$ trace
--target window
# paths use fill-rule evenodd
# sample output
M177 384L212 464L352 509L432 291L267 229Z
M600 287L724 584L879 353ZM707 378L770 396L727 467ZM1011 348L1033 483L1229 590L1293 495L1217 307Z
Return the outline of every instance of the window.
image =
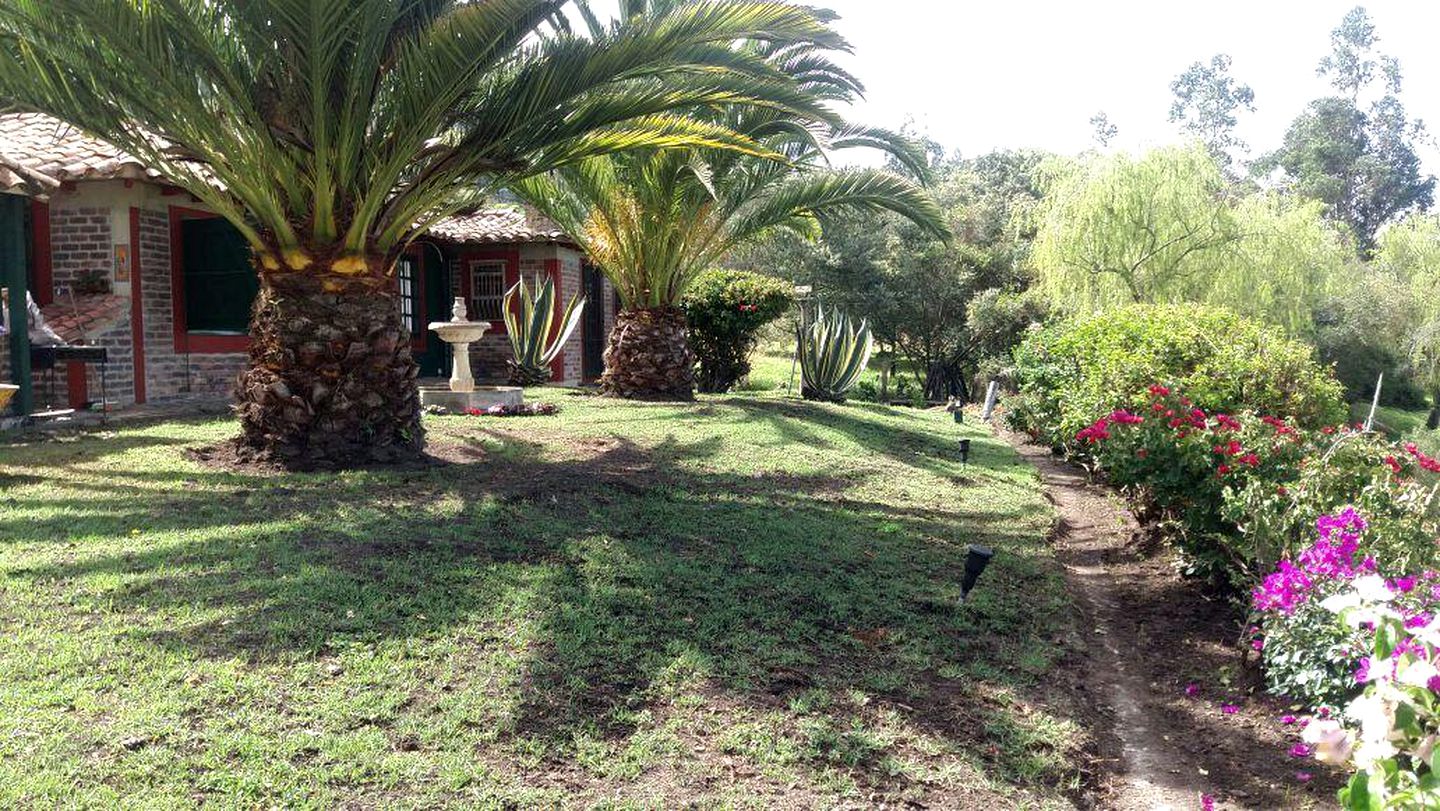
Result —
M251 250L241 234L229 223L218 217L193 217L180 220L181 260L186 329L190 334L243 335L248 332L251 308L259 289L258 278L251 261Z
M418 290L417 283L416 262L413 257L403 256L397 261L397 276L399 287L399 300L402 320L413 337L422 335L417 314Z
M502 308L505 291L505 263L501 261L479 261L470 263L471 285L471 298L469 304L469 316L470 320L499 322L503 320Z

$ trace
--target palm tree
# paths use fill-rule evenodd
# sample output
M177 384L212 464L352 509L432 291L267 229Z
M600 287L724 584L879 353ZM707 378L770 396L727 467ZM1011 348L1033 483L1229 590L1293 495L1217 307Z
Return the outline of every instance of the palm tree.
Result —
M746 137L775 154L769 156L701 147L641 149L585 159L545 175L532 175L512 187L567 230L614 283L621 305L606 351L602 387L607 393L631 399L692 399L695 359L687 344L685 319L677 304L690 282L737 246L774 229L791 229L813 237L826 217L845 211L885 209L899 213L944 237L950 232L937 205L917 183L891 172L865 169L831 170L827 162L831 150L855 146L880 147L920 175L925 165L906 140L882 130L849 126L823 105L851 101L862 91L858 82L829 59L828 53L844 44L755 41L744 43L745 51L795 81L816 106L810 108L715 108L694 113L697 118ZM625 0L621 21L629 23L694 5L686 0Z
M253 311L251 364L237 385L242 451L293 465L346 465L415 455L423 446L413 363L396 299L395 260L407 244L438 219L474 203L499 184L624 149L693 145L757 151L755 143L712 122L695 121L677 112L701 105L760 104L805 107L790 81L732 45L757 36L777 43L835 44L837 37L813 12L781 2L709 0L586 35L571 32L558 0L6 0L0 4L0 98L11 108L49 113L130 152L224 216L250 243L262 287Z

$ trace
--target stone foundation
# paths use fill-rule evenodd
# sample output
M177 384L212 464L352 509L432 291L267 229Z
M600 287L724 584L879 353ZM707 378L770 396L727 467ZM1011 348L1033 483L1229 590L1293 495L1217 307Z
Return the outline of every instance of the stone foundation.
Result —
M523 389L516 387L481 387L472 392L453 392L447 387L420 387L420 398L422 407L438 406L454 412L463 412L469 409L483 409L496 405L510 405L517 406L523 404Z

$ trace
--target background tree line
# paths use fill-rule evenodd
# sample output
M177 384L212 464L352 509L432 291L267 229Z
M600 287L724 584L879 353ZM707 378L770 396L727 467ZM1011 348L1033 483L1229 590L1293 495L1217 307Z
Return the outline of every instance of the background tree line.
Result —
M932 190L956 236L948 242L928 237L912 224L885 212L857 214L830 221L818 242L777 235L731 254L730 264L811 285L821 299L869 317L879 342L932 399L974 395L975 381L1003 373L1010 349L1028 327L1048 317L1093 313L1132 303L1204 302L1277 326L1317 347L1356 398L1368 397L1380 372L1387 372L1386 401L1412 406L1440 396L1440 220L1430 214L1436 180L1422 171L1416 147L1429 137L1422 123L1408 117L1401 99L1402 66L1379 48L1380 39L1365 9L1357 6L1336 27L1316 73L1330 80L1333 93L1308 103L1276 147L1253 158L1234 130L1244 114L1255 110L1257 93L1231 74L1231 61L1224 53L1193 64L1174 79L1169 117L1189 142L1132 155L1103 149L1118 132L1103 111L1093 118L1098 148L1074 157L1008 149L968 159L927 144Z

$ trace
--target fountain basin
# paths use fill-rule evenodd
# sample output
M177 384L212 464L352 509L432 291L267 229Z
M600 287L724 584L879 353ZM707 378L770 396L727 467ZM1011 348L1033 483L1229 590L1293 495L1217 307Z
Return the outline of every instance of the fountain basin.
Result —
M428 329L434 331L443 340L451 344L467 344L479 341L491 326L489 322L460 322L451 321L447 322L433 322L428 325Z
M523 401L523 391L520 387L498 386L477 386L471 391L454 391L448 386L421 386L419 390L422 407L437 406L459 414L471 409L484 409L494 405L521 405Z

